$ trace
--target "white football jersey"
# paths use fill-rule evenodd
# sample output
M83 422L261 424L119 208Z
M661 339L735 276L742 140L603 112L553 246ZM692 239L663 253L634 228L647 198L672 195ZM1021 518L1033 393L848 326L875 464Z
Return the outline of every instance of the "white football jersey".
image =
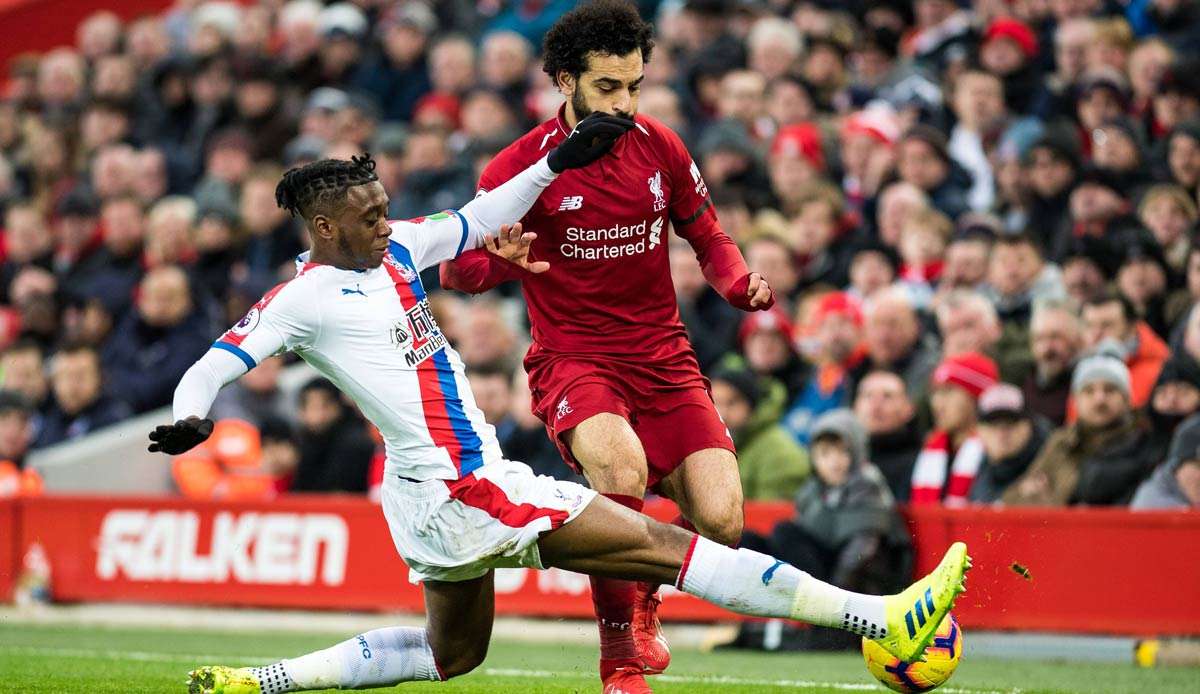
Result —
M466 219L454 211L408 221L391 222L391 245L380 267L359 271L308 262L306 253L297 259L298 276L270 290L242 319L212 346L235 354L251 369L261 360L282 351L293 351L353 398L365 416L379 429L386 445L386 472L416 479L458 479L483 465L503 459L494 431L475 404L461 360L435 322L418 272L461 254L471 232Z

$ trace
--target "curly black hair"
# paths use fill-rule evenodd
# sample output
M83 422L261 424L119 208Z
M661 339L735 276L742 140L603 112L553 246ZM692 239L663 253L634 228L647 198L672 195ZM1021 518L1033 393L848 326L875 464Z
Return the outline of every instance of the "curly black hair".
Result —
M376 164L368 152L359 157L355 156L348 160L324 159L287 171L276 188L276 204L294 216L298 214L307 221L317 214L330 214L345 200L349 188L379 180L374 170Z
M643 62L649 62L653 46L653 27L641 18L635 5L627 0L594 0L563 15L546 34L543 43L544 64L543 71L556 83L558 73L565 71L577 77L588 69L587 56L591 53L622 56L640 48Z

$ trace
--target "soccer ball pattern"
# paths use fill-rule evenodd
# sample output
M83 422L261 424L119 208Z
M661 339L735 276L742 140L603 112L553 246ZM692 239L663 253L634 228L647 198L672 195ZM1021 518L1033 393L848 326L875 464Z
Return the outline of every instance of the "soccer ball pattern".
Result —
M862 642L862 649L868 671L880 682L892 690L903 693L928 692L946 682L957 668L962 654L963 642L962 630L952 615L947 614L939 626L925 653L927 661L908 663L893 656L875 642L864 638Z

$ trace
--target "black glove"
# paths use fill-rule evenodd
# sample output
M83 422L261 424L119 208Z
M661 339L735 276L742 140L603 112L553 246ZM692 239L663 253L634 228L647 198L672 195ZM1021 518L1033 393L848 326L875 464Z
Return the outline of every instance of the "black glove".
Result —
M181 454L202 443L213 433L214 423L211 419L202 419L194 416L178 421L172 425L160 425L148 435L152 442L148 447L149 452L162 452L173 455Z
M575 128L561 144L548 154L547 163L553 172L560 173L565 170L583 167L595 161L610 151L618 138L634 126L634 120L596 112L578 122Z

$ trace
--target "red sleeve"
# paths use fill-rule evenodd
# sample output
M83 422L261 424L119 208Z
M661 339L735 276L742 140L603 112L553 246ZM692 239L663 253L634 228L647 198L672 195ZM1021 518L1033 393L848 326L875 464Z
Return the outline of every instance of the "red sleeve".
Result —
M695 253L707 282L732 305L743 310L752 310L746 295L749 281L749 270L737 245L721 228L705 183L696 164L677 135L666 126L656 123L657 129L665 143L667 160L669 164L672 187L669 209L672 225L677 235L689 242Z
M453 289L473 294L483 293L506 281L519 280L529 274L525 270L494 255L483 249L474 249L463 253L453 260L442 263L438 271L442 288ZM481 193L496 188L524 169L515 167L520 158L519 149L523 142L523 138L498 153L485 168L479 179L478 189Z
M523 279L529 273L522 268L496 256L484 249L474 249L463 253L453 260L441 264L439 274L442 287L474 294L483 293L506 281Z

